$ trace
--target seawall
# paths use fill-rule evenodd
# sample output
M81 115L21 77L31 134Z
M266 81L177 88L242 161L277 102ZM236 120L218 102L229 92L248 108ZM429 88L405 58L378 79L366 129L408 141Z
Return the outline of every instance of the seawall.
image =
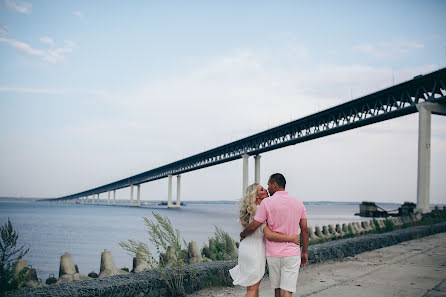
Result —
M57 284L45 287L12 292L7 292L5 296L105 296L171 296L167 287L163 280L159 277L155 271L143 271L143 272L121 275L100 279ZM352 256L363 252L393 245L402 242L446 231L446 222L433 225L412 227L381 234L373 234L347 239L332 241L310 246L309 251L309 263L315 263ZM237 260L219 261L190 265L185 268L186 274L184 281L185 292L190 293L211 286L231 286L232 282L228 270L237 265Z

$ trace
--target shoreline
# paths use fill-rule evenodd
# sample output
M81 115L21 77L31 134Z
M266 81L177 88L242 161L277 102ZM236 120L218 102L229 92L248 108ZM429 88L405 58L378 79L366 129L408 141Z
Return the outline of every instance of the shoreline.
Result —
M146 296L168 296L166 285L152 269L142 272L115 276L99 279L58 284L50 286L7 293L6 296L40 296L44 294L50 296L61 296L61 292L72 294L82 294L86 296L132 296L137 293ZM309 251L309 262L312 266L316 263L344 259L368 251L390 246L411 240L439 233L446 232L446 222L433 225L420 226L401 229L387 233L367 235L353 238L332 241L310 246ZM184 285L185 291L189 293L213 286L231 286L232 282L228 270L236 265L237 259L228 261L217 261L188 265L185 270ZM134 293L129 295L127 289Z
M429 297L446 295L446 233L444 232L412 240L338 260L331 260L321 263L307 265L300 270L296 293L292 296L422 296ZM245 295L246 289L239 286L231 287L209 288L187 295L193 297L226 296L241 297ZM260 297L274 296L274 291L270 288L269 277L264 277L260 286Z

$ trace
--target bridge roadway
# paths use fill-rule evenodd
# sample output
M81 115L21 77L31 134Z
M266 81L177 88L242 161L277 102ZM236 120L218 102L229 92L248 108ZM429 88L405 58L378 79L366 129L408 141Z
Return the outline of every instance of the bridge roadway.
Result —
M138 186L138 200L139 198L139 184L169 177L169 200L171 196L171 176L227 162L245 157L244 164L247 168L247 156L258 156L256 163L260 158L259 154L299 143L387 120L417 112L417 105L427 102L438 103L443 107L446 102L446 67L428 74L416 76L411 80L316 113L238 140L160 167L95 188L74 194L54 199L46 199L52 201L69 200L112 191L131 186L131 205L133 200L133 185ZM430 113L429 116L429 133L428 137L430 142ZM247 182L247 172L244 178L244 187ZM256 165L256 180L258 176ZM436 114L435 109L431 112Z

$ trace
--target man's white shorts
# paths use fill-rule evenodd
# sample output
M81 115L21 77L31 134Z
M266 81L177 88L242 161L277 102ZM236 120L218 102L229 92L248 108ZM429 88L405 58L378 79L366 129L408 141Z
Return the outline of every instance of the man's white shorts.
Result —
M287 291L291 292L295 292L296 288L299 271L301 260L301 256L292 256L288 257L267 257L268 266L269 270L270 284L273 289L280 288Z

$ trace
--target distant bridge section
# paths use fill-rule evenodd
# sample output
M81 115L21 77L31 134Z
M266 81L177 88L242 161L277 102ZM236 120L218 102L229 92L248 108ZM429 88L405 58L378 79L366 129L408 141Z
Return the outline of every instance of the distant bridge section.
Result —
M102 186L82 192L51 200L64 200L80 198L123 188L148 182L227 162L247 156L258 155L262 153L333 134L417 112L417 104L425 102L440 103L446 103L446 67L437 71L424 75L420 75L411 80L322 111L264 131L172 163Z

